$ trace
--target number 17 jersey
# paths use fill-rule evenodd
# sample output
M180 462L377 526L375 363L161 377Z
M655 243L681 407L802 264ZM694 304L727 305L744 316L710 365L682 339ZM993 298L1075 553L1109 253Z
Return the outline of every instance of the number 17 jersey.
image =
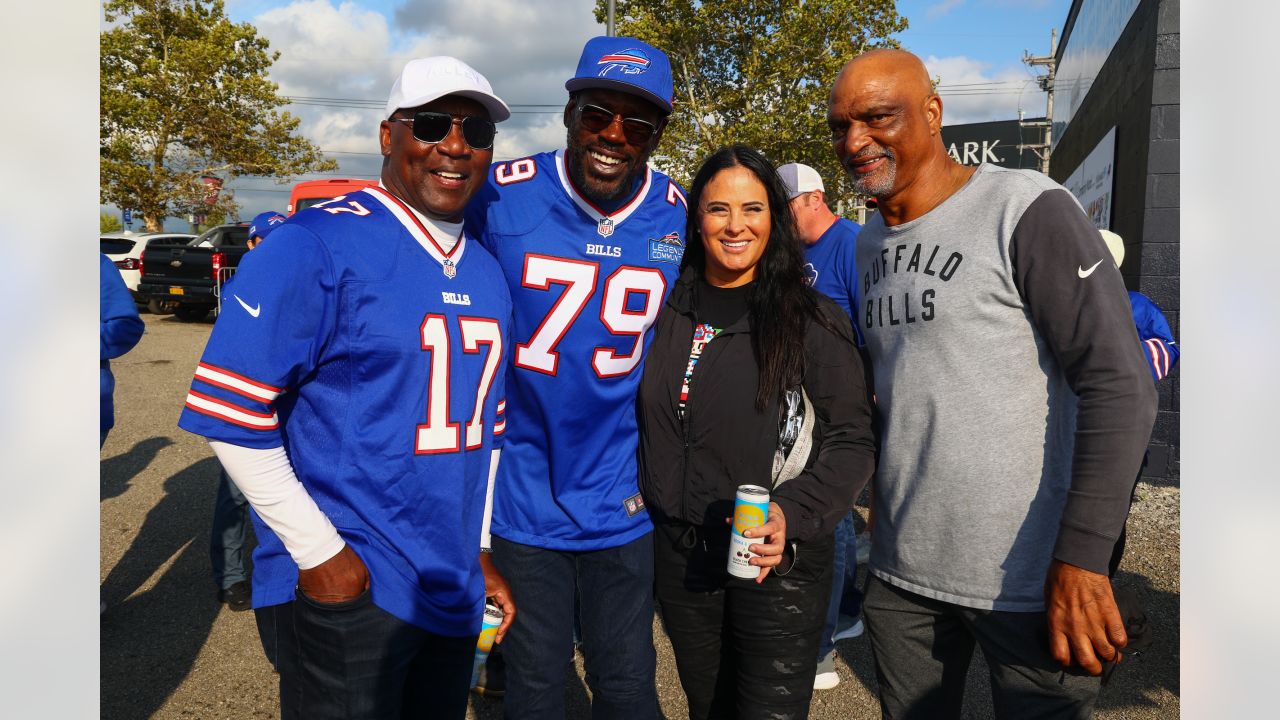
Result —
M642 183L629 200L612 212L604 212L573 185L562 150L493 165L485 189L468 205L466 225L499 261L510 289L514 308L511 357L506 390L507 431L494 492L492 533L509 541L554 550L587 551L620 546L649 532L652 527L638 489L636 395L654 322L678 275L688 206L680 186L663 174L647 168Z

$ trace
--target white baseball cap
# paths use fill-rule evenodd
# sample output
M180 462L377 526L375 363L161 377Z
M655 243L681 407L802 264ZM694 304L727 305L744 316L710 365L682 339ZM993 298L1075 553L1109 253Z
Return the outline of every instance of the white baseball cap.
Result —
M788 193L788 199L793 199L801 194L817 190L825 192L824 184L818 172L809 166L798 163L789 163L778 168L777 172L787 189Z
M386 106L385 117L389 117L398 110L417 107L449 95L456 95L476 100L486 108L493 122L500 122L510 118L510 111L505 102L495 95L489 82L485 77L462 61L449 56L434 56L408 61L393 85Z

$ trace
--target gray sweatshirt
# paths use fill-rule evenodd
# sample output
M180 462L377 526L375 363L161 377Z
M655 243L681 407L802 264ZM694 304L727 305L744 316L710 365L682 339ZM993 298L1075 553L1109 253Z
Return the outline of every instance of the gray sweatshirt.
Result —
M962 188L923 217L889 228L878 214L863 228L856 246L862 293L859 317L872 363L878 404L884 420L881 458L875 481L875 528L870 570L886 582L928 597L975 608L1015 611L1042 611L1044 579L1053 558L1103 574L1127 514L1129 497L1155 417L1157 397L1141 355L1124 284L1103 241L1070 193L1041 173L982 164Z

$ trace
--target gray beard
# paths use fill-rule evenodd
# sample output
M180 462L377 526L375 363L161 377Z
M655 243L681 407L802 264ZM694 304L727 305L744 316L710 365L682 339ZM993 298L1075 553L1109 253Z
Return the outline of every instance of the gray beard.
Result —
M846 166L853 187L859 194L879 198L886 196L893 188L896 177L896 159L890 150L882 150L885 157L885 167L874 174L874 177L860 177ZM855 157L849 159L851 163L861 158Z

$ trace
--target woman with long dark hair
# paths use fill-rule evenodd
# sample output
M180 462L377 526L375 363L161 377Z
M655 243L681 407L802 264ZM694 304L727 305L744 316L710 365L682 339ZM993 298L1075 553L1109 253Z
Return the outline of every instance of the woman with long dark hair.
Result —
M833 529L874 470L875 451L866 381L847 314L804 284L802 251L783 184L768 160L744 144L722 148L705 161L693 181L681 276L661 312L647 358L638 403L642 431L640 489L655 525L656 592L693 718L807 716L831 580ZM731 519L737 489L744 485L757 486L770 494L765 523L741 533L751 543L736 576L728 573Z

